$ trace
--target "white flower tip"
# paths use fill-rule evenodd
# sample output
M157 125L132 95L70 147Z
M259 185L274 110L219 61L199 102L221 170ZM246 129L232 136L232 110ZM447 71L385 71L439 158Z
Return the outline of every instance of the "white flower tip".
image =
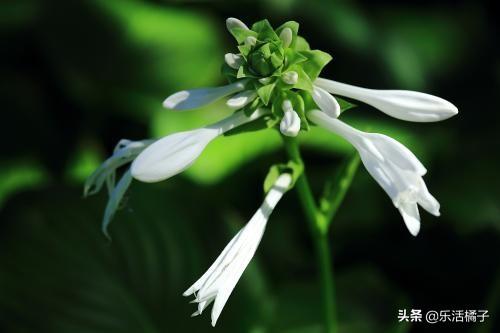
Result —
M291 137L293 137L297 136L300 130L300 124L301 122L299 117L297 113L292 109L286 109L284 113L284 115L280 123L280 131L283 135Z
M293 34L292 30L290 28L286 27L281 32L279 36L280 39L282 40L283 48L288 48L292 42Z
M245 30L249 30L249 29L241 20L231 17L226 19L226 25L227 29L231 32L232 29L236 28L240 28Z
M312 96L314 101L323 112L332 118L338 118L341 112L341 108L339 104L335 98L327 91L318 86L314 86Z
M299 77L297 72L293 71L290 71L283 73L282 78L281 76L282 81L286 83L286 84L293 85L297 83Z
M225 54L224 58L227 65L234 69L239 69L242 63L242 57L239 55L231 53L226 53L228 54Z
M257 93L255 91L251 90L247 90L233 96L227 100L226 105L230 108L236 110L243 108L245 106L250 103L257 97Z
M282 104L282 108L284 111L293 110L293 108L292 104L290 100L284 100Z
M182 107L180 108L178 107L184 102L188 99L190 95L189 91L184 90L175 93L166 98L163 103L163 107L168 108L166 109L182 109Z

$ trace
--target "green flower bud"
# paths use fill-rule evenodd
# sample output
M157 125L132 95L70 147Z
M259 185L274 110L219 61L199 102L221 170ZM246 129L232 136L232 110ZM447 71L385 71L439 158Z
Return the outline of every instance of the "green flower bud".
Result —
M283 66L284 58L284 52L282 48L274 43L264 43L259 46L255 47L250 53L248 57L248 63L251 70L257 75L265 77L270 75Z

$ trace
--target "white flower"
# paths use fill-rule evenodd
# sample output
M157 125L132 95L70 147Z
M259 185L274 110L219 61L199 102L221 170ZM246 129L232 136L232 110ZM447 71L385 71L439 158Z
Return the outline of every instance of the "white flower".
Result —
M230 53L226 53L224 58L227 65L234 69L239 69L243 62L244 61L242 56L237 54Z
M284 112L284 115L280 123L280 131L283 135L291 137L297 136L300 130L300 126L301 122L299 117L297 113L293 108L292 104L289 100L285 100L282 107Z
M291 29L287 27L283 29L280 34L279 37L282 41L282 44L283 48L288 48L292 42L293 37L293 33Z
M361 101L370 105L391 116L402 120L418 122L434 122L450 118L458 113L458 108L451 103L441 98L431 95L419 92L403 90L378 90L362 88L322 78L317 78L314 83L315 86L322 88L330 93L343 96Z
M171 95L164 100L163 105L166 108L180 111L181 110L188 110L198 108L216 101L222 98L244 90L247 80L243 79L224 86L180 91Z
M200 315L207 306L214 301L211 316L212 326L215 326L221 312L234 288L250 261L254 255L263 235L269 217L275 207L291 183L292 179L291 175L286 173L279 176L271 189L266 196L264 202L248 223L237 233L210 267L194 284L183 293L184 297L194 294L195 298L194 302L198 304L198 309L192 316Z
M214 124L201 128L193 130L171 134L158 140L142 152L133 162L131 168L132 176L136 179L145 182L155 182L167 179L183 171L191 165L198 157L210 141L222 134L234 128L246 123L254 120L268 113L267 109L257 109L252 115L247 116L242 112L237 112L230 116Z
M416 236L420 228L420 219L417 203L434 216L439 216L440 203L429 193L422 177L427 172L425 168L410 150L392 138L381 134L363 132L353 128L339 120L329 117L322 112L314 109L307 114L308 118L315 123L341 136L351 143L358 151L364 165L370 174L388 194L400 212L408 229L412 235Z

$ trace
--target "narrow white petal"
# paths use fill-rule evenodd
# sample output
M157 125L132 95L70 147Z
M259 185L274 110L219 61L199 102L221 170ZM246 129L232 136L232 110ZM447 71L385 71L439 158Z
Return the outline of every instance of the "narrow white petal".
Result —
M279 37L282 41L283 48L288 48L292 42L293 34L292 30L291 29L287 27L282 30L279 36Z
M312 96L314 101L318 106L321 110L331 117L336 118L340 115L341 109L339 104L335 98L329 93L325 90L317 86L314 86Z
M449 102L439 97L419 92L404 90L379 90L362 88L322 78L318 78L314 84L321 87L331 93L355 99L368 104L391 116L402 120L418 122L433 122L447 119L457 114L458 110L456 106Z
M234 69L239 69L240 67L243 63L243 58L241 55L230 53L226 53L228 54L225 54L224 58L227 65Z
M206 105L216 101L217 100L227 96L243 90L245 86L246 80L241 80L225 86L210 88L205 88L180 91L166 98L162 105L166 108L176 110L186 110L195 109Z
M333 118L329 116L323 112L318 110L313 110L306 113L308 119L312 121L318 125L341 136L355 146L363 136L363 132L360 131L352 127L337 119Z
M245 106L250 103L257 98L257 93L253 90L246 90L242 92L234 95L230 98L228 100L226 103L228 107L235 110L243 108Z
M417 205L416 203L409 203L402 205L399 209L399 210L402 216L406 226L411 234L416 237L419 232L420 228L420 218Z
M231 18L226 19L226 25L227 29L231 32L232 29L236 28L240 28L245 30L249 30L248 26L238 19L230 17Z

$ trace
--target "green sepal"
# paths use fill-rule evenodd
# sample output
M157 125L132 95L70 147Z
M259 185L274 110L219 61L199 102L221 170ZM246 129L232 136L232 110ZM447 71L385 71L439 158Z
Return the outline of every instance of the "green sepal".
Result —
M244 44L242 44L237 47L244 59L247 60L247 57L250 52L251 52L252 48L252 46Z
M326 64L332 60L332 57L328 53L318 50L311 50L309 51L301 51L302 55L308 58L308 60L302 64L304 71L308 74L309 78L313 81L318 77L321 71Z
M251 30L257 33L257 39L261 41L274 41L279 40L278 36L267 19L264 19L253 24Z
M302 175L303 171L303 165L293 161L290 161L286 164L276 164L270 167L263 184L264 192L267 193L273 186L280 175L284 173L289 173L292 177L292 182L287 190L293 188L298 178Z
M266 106L267 106L270 100L274 89L276 85L276 82L272 82L272 83L265 85L257 89L257 93L259 97Z
M282 30L286 28L290 28L292 32L292 41L289 47L289 48L293 49L295 47L297 40L299 27L299 23L295 21L288 21L286 22L276 29L276 32L278 36L281 34Z
M247 117L250 117L251 115L258 107L263 106L262 101L258 98L256 98L249 104L245 106L242 110Z
M229 30L230 32L237 41L239 45L240 44L243 43L247 37L252 36L257 38L258 34L254 31L246 29L239 27L235 27Z

